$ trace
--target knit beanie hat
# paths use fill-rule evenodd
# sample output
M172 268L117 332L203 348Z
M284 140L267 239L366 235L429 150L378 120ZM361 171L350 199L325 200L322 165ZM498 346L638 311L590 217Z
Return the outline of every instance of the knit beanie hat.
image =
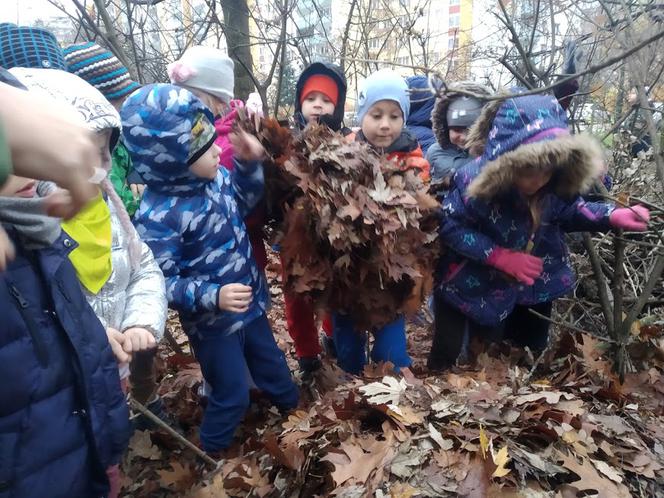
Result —
M111 100L119 99L131 93L141 86L132 80L127 69L112 52L93 42L88 42L83 44L71 45L64 49L64 55L67 65L67 70L85 80L100 91L106 99Z
M478 99L473 97L462 95L452 100L449 105L446 114L448 127L469 128L476 121L480 114L484 104Z
M198 89L214 96L227 104L233 99L234 91L234 62L220 50L215 48L203 46L195 46L186 50L179 60L168 66L168 72L171 83L191 89Z
M186 163L190 166L198 160L214 143L217 137L214 125L203 112L199 112L194 119L191 131L191 138L189 155Z
M309 94L316 91L321 93L328 97L336 107L338 101L339 91L337 84L331 77L323 74L314 74L306 80L303 87L300 98L300 103L301 105Z
M9 23L1 23L0 28L0 66L9 69L16 67L41 68L67 70L63 52L56 38L50 31L40 28L21 26Z
M364 80L358 98L358 105L357 112L358 122L362 123L363 118L372 106L376 103L383 100L390 100L398 103L402 111L404 122L407 120L410 110L410 102L407 85L404 79L397 73L391 70L383 69L372 74Z

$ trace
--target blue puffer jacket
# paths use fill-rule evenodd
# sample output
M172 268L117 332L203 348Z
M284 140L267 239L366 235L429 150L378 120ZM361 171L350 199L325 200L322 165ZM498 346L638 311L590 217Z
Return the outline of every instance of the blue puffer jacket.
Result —
M442 241L447 247L440 261L437 290L444 299L482 325L496 325L510 314L516 304L526 305L551 301L569 291L575 282L563 233L571 231L606 230L610 228L608 217L613 206L603 203L586 203L578 194L588 188L599 174L601 151L591 137L567 135L567 118L555 98L547 96L529 96L506 100L498 108L492 126L479 124L489 131L484 154L458 171L453 178L453 188L444 203L440 231ZM530 253L543 259L545 269L533 286L521 285L503 273L487 265L487 260L496 246ZM554 166L553 178L534 201L526 199L513 186L515 176L523 169L545 169ZM483 113L479 120L494 118L490 111Z
M0 422L0 498L85 498L106 496L109 488L104 468L119 461L128 441L130 428L127 407L121 390L117 364L112 354L104 329L88 304L67 255L76 245L63 232L51 247L29 251L25 250L14 232L9 230L19 253L6 272L0 272L0 314L4 322L0 330Z
M406 128L414 134L418 141L424 155L426 155L430 146L437 141L432 130L431 114L433 110L435 101L435 96L431 91L428 82L427 77L422 75L416 75L406 79L407 84L411 92L410 97L411 106L409 115L406 124Z
M133 166L143 178L147 187L134 220L139 235L150 247L165 276L169 304L179 311L182 324L188 334L217 333L221 330L231 333L241 329L265 312L268 305L267 285L254 260L243 219L260 200L263 193L263 173L261 164L236 161L232 173L222 167L214 180L198 178L191 173L187 165L194 119L203 112L212 123L213 118L206 107L188 90L171 85L159 84L144 87L130 96L121 109L125 144L132 155ZM240 283L253 287L253 301L245 313L233 313L217 309L220 288L230 283Z

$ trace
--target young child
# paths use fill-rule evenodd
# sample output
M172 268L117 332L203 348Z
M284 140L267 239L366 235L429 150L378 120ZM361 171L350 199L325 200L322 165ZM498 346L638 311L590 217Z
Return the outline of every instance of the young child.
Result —
M564 232L608 230L612 227L638 231L645 230L649 214L645 207L615 208L610 204L585 202L579 195L591 185L601 171L601 150L591 137L580 135L569 135L565 113L554 97L548 96L524 96L488 103L470 132L467 144L484 150L481 157L465 166L454 175L452 190L443 205L444 214L440 228L441 242L447 246L441 257L435 299L435 334L428 364L432 370L442 370L454 365L461 350L465 334L493 339L503 336L535 351L541 351L547 345L549 322L530 313L531 309L545 316L550 316L553 301L568 292L574 286L574 276L563 236Z
M282 411L294 408L298 402L298 391L292 380L283 354L276 345L266 314L268 296L266 283L253 258L243 219L261 198L263 185L261 159L265 152L257 139L246 134L233 137L236 161L232 172L218 166L220 149L214 144L215 134L212 115L207 107L189 91L178 86L159 84L144 87L130 96L121 110L125 139L136 167L148 185L136 218L137 231L153 250L166 278L169 304L180 312L180 319L207 382L212 390L200 429L201 443L206 452L216 453L227 448L249 404L249 379L246 373L248 369L256 384Z
M87 42L66 47L63 52L68 71L78 76L100 91L118 112L127 96L141 86L132 80L128 70L112 52L93 42ZM128 151L120 138L113 150L112 157L112 166L109 174L109 178L122 201L129 216L133 216L138 207L144 188L143 180L133 170Z
M345 135L349 135L351 131L343 126L343 122L347 85L346 80L340 67L332 63L315 62L304 69L297 81L296 87L294 119L296 128L299 132L311 123L321 123ZM304 297L295 293L286 292L284 296L287 325L288 331L293 340L301 372L307 377L320 368L321 363L319 358L322 350L317 329L314 306ZM323 343L330 354L336 354L332 337L332 325L330 317L325 316L323 322L324 339Z
M0 311L4 321L0 333L0 374L11 380L0 385L0 451L2 490L10 496L32 497L51 496L108 496L109 484L105 469L116 468L128 443L130 432L129 417L113 354L103 327L86 301L68 256L76 247L76 243L62 231L58 219L46 217L43 199L36 198L37 181L11 175L0 187L0 222L9 235L15 249L15 258L0 275Z
M462 167L472 159L466 146L466 139L468 130L480 114L484 102L476 98L463 95L454 90L463 90L486 96L490 94L489 89L482 85L471 82L460 82L451 88L449 92L437 99L431 115L432 123L436 139L436 143L431 146L425 156L431 166L431 176L433 182L442 182L444 187L449 184L454 172Z
M154 354L157 343L163 336L167 312L164 278L147 245L141 242L120 199L109 180L105 178L101 182L100 196L84 208L77 216L63 223L63 228L79 246L71 252L70 256L88 301L109 332L110 340L121 341L125 355L119 357L120 363L127 363L128 355L132 360L130 365L121 367L121 378L129 378L132 396L159 416L164 417L162 400L158 395L154 369ZM111 152L119 137L121 123L117 111L97 90L75 75L59 70L16 68L11 70L31 91L44 93L59 101L72 105L96 134L103 168L107 173L111 166ZM44 194L55 188L51 183L49 188L43 188Z
M381 70L372 74L364 81L359 95L357 115L362 128L354 139L365 141L391 159L400 163L404 169L414 169L421 177L428 179L429 167L427 162L423 159L421 150L415 137L404 128L410 109L410 103L407 86L403 78L393 71ZM367 336L365 331L356 330L352 320L341 313L333 313L334 338L339 365L349 373L360 374L366 363L366 346ZM407 352L404 317L399 318L375 332L373 349L371 355L373 361L391 361L397 370L409 367L413 363Z
M416 75L406 78L406 82L408 86L410 95L410 113L406 125L406 129L413 133L417 139L425 157L430 147L436 143L436 138L432 129L432 123L431 118L436 100L435 96L430 87L427 75Z

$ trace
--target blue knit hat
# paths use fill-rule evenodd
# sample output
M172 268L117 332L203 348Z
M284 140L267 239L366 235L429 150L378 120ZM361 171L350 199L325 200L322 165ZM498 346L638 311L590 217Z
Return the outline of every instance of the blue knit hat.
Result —
M358 122L361 123L368 110L377 102L384 100L389 100L397 102L401 109L405 123L408 118L410 111L410 101L408 93L408 87L404 79L397 73L391 70L383 69L372 74L364 80L359 93L357 112Z
M128 70L112 52L93 42L88 42L83 44L71 45L63 49L68 71L82 78L97 89L109 100L119 99L128 95L138 89L140 85L131 79Z
M56 38L50 31L40 28L21 26L9 23L1 23L0 28L0 66L9 69L16 67L41 68L67 70L63 52Z

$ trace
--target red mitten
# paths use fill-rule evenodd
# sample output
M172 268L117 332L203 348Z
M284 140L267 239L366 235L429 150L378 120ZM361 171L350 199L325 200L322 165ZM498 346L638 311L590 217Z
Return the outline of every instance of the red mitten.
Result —
M647 228L650 215L649 211L646 207L639 205L628 208L619 208L614 210L609 217L610 224L615 228L624 229L630 231L645 231Z
M518 281L527 285L533 285L536 278L540 276L543 270L543 263L542 259L526 253L513 251L500 247L496 247L487 260L487 264L513 277Z

